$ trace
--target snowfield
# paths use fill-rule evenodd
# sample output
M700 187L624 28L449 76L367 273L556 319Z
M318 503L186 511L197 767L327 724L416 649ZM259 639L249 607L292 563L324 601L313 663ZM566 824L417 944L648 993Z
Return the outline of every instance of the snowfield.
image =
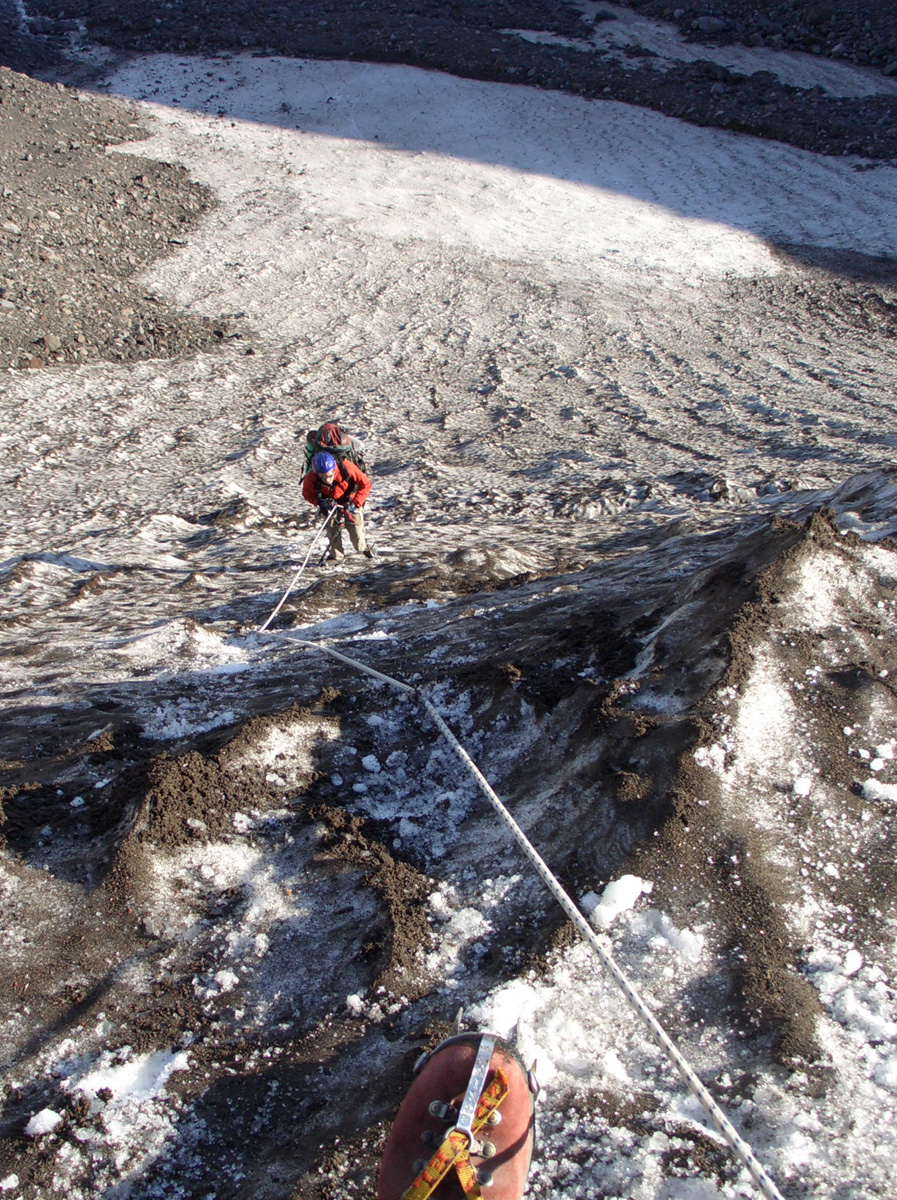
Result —
M320 643L421 689L459 737L789 1200L891 1197L897 1149L897 957L893 866L897 809L897 481L895 474L897 170L695 127L627 106L386 66L230 56L206 60L156 56L122 64L107 89L139 103L152 137L117 150L179 163L216 193L219 206L143 280L146 290L199 315L229 315L253 332L254 351L13 373L4 380L0 784L6 846L0 859L2 1105L0 1194L31 1199L371 1196L380 1148L421 1046L433 1045L462 1005L470 1024L514 1036L543 1083L529 1196L642 1200L733 1200L756 1191L588 948L579 943L416 700L299 643ZM298 489L304 432L332 415L365 440L374 483L367 526L378 556L323 568L316 552L269 632L260 631L314 538L316 519Z

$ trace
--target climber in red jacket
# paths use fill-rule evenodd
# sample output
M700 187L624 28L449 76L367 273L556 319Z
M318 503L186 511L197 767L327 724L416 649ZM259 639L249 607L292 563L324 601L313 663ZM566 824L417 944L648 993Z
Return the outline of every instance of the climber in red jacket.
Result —
M364 532L363 507L371 491L371 480L351 461L344 459L338 463L332 454L323 451L316 453L312 461L312 469L303 477L302 490L304 499L330 518L326 528L330 544L329 559L336 561L344 559L342 536L343 527L347 530L354 549L370 559L374 555L367 545Z

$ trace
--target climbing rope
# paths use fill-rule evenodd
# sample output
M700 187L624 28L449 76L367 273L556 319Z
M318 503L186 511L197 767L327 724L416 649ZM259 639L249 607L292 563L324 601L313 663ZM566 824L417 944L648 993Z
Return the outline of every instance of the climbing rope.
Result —
M769 1200L783 1200L781 1193L748 1144L740 1135L655 1017L630 980L559 882L437 710L421 691L327 646L278 633L272 635L306 648L325 653L347 665L407 693L415 695L474 779L488 802L503 822L552 895L620 988L631 1008L638 1014L655 1042L673 1064L686 1085L697 1099L712 1124L726 1142L737 1159L748 1171L760 1193Z
M330 521L339 509L335 504L331 509L325 520L318 529L315 537L312 541L302 563L295 573L283 595L264 623L259 627L258 632L265 632L278 613L295 586L306 566L315 546L326 529Z

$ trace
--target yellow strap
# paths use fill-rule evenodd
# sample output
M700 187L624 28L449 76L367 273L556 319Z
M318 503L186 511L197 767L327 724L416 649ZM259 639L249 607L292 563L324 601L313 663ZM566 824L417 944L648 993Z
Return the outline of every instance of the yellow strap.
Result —
M476 1200L482 1200L482 1198L476 1171L470 1159L466 1135L455 1131L449 1136L453 1139L460 1139L464 1144L464 1148L454 1162L454 1167L464 1194Z
M408 1189L403 1194L401 1200L427 1200L453 1167L457 1175L463 1192L474 1200L482 1200L475 1169L470 1159L468 1137L452 1128L443 1142ZM496 1070L491 1081L484 1090L478 1102L472 1128L477 1133L485 1124L491 1112L497 1109L509 1092L506 1076L500 1070Z
M467 1136L452 1129L446 1138L415 1180L403 1195L402 1200L427 1200L454 1166L464 1192L476 1200L481 1200L481 1195L476 1178L476 1174L469 1157Z

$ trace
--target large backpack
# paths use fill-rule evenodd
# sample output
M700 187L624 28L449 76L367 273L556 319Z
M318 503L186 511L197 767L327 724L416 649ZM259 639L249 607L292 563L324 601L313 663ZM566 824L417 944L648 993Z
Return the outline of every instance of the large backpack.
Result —
M355 464L363 473L367 474L364 456L365 452L363 443L357 438L345 432L337 421L328 421L315 430L309 430L306 436L304 463L302 473L303 477L310 469L313 456L320 451L325 451L331 454L339 465L347 459Z

